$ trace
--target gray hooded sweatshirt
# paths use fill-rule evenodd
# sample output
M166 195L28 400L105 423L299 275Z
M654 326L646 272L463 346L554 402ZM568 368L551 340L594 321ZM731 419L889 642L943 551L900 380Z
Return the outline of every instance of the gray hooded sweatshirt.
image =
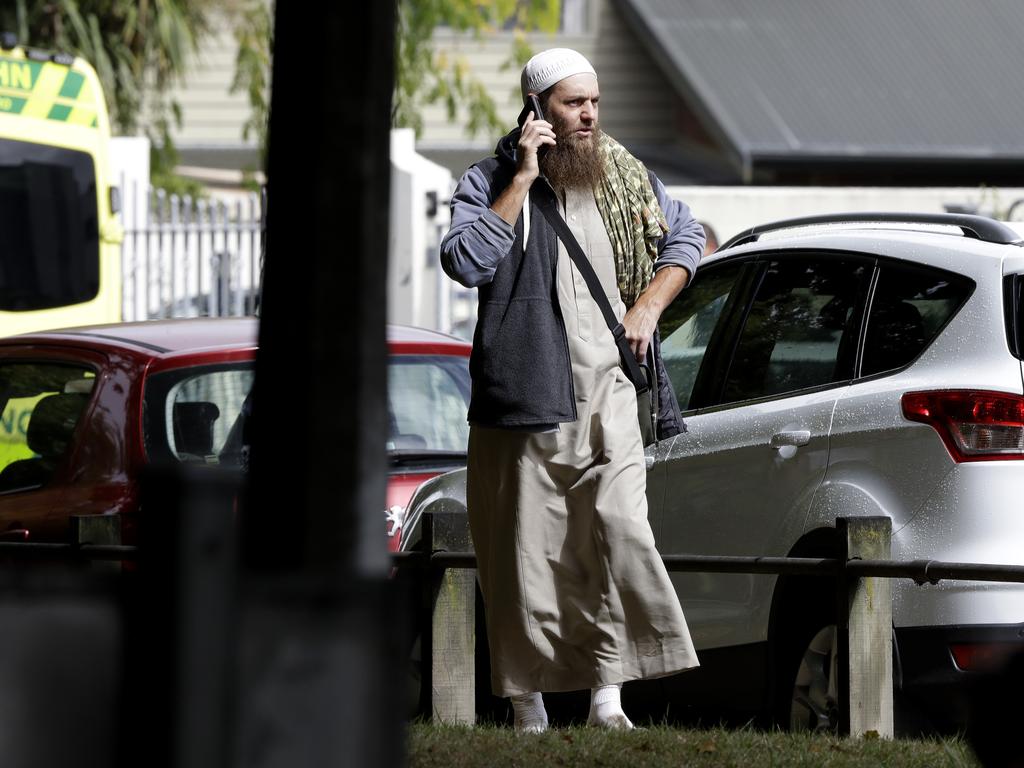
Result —
M568 346L556 291L555 270L558 254L557 236L533 201L536 195L554 195L549 186L541 180L531 188L529 241L523 244L524 218L521 213L513 228L490 208L510 182L517 168L515 153L518 129L499 140L495 155L472 166L461 178L451 202L451 227L441 244L441 262L446 274L464 286L479 288L479 307L470 366L473 384L468 421L487 427L543 429L576 419ZM656 197L666 216L670 230L659 244L655 270L671 265L685 267L692 277L703 250L704 231L683 202L669 198L663 184L651 173L650 177Z

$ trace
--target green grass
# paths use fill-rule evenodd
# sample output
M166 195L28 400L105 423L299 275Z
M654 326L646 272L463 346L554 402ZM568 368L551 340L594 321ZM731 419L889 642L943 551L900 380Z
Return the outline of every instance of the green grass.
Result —
M852 739L741 729L690 730L659 726L623 733L580 727L552 729L542 734L517 735L511 728L444 726L417 723L410 726L408 747L410 768L491 768L497 766L540 768L570 766L629 768L643 766L647 768L731 766L824 766L839 768L890 766L901 768L972 768L980 765L968 745L961 739L911 740Z

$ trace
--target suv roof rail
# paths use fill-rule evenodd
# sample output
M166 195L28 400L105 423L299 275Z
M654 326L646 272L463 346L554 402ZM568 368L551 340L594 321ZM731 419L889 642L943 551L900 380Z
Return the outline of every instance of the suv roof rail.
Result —
M722 250L757 240L766 233L792 228L841 223L895 223L958 226L965 236L988 242L1002 244L1024 244L1020 234L1001 222L987 217L968 214L940 213L901 213L887 212L857 213L829 214L783 220L753 227L736 235L718 249Z

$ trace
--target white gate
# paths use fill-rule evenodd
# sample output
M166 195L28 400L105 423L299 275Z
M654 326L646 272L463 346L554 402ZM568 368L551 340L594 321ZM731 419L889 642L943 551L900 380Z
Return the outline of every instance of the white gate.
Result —
M161 189L127 189L125 194L124 237L122 248L122 289L123 317L125 321L175 317L254 315L258 303L263 247L263 205L260 194L252 193L230 201L198 199L168 195Z

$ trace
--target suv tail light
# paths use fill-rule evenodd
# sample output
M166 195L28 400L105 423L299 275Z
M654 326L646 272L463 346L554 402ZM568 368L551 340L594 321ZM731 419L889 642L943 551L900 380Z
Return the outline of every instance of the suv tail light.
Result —
M939 391L905 393L901 401L903 414L909 420L928 424L937 430L955 462L1024 459L1024 397L1003 392L960 390Z

